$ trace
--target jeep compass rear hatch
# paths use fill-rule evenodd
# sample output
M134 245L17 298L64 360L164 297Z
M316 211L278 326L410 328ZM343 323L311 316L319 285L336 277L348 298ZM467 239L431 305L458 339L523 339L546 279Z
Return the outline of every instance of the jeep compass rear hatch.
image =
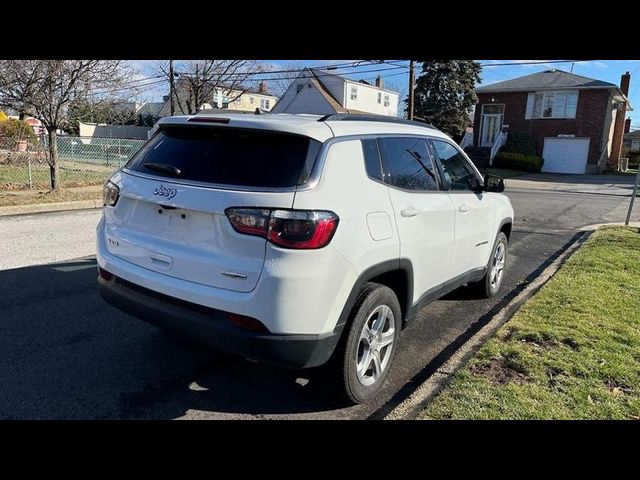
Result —
M305 136L279 132L212 126L168 125L161 129L125 166L120 179L120 195L114 207L105 208L106 244L110 253L139 266L174 277L214 287L243 292L251 291L258 281L265 258L265 238L238 233L231 225L225 211L231 207L257 207L263 209L292 208L295 187L308 180L321 143Z

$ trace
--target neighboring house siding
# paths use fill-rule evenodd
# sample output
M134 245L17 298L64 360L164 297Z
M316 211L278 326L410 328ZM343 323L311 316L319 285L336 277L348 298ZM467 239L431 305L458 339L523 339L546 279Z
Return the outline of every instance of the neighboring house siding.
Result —
M374 114L393 116L397 116L398 95L387 91L381 90L373 86L355 82L347 82L345 100L345 107L350 110L355 110L368 112ZM351 87L357 87L357 100L351 100ZM384 105L384 96L389 95L389 104L386 108ZM382 94L382 100L380 104L377 103L378 92Z
M331 114L335 113L335 109L328 103L324 97L316 88L310 87L307 85L286 104L286 113L293 114ZM279 101L278 106L271 111L274 113L283 113L285 109L284 105L281 109Z
M320 73L318 73L318 78L329 92L330 92L332 96L340 101L344 97L345 87L345 83L347 83L344 78L333 74L329 75L323 75Z
M593 172L598 170L598 162L602 153L605 124L611 133L611 114L610 89L600 89L586 90L579 90L577 110L575 119L554 119L550 118L532 119L525 119L528 92L488 93L479 93L475 112L474 125L474 145L478 145L481 126L482 104L505 104L503 124L510 125L505 131L510 132L523 132L529 134L535 142L538 155L542 155L545 137L554 137L564 134L590 138L589 154L587 164L587 171ZM606 159L602 164L602 169L606 164Z
M228 104L228 110L245 111L255 111L256 108L261 108L261 100L269 100L269 107L265 109L271 111L277 100L277 97L258 93L246 92L236 99ZM253 103L250 102L253 98ZM211 105L216 108L214 104Z
M118 125L92 124L79 122L79 135L82 137L105 138L141 139L147 139L148 137L147 132L152 129L149 127Z
M296 78L292 83L287 89L283 95L279 99L275 107L270 111L273 113L281 113L285 112L288 107L291 103L296 97L297 93L297 86L299 85L303 88L305 88L309 82L309 78Z

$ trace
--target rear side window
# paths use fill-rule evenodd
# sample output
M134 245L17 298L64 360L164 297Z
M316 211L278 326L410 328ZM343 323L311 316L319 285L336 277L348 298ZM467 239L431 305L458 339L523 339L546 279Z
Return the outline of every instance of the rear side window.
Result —
M475 171L463 155L457 149L447 142L433 139L432 142L443 169L444 177L447 187L451 190L465 190L474 191L471 182L476 176Z
M303 183L308 180L321 144L313 139L297 135L241 129L206 127L170 127L162 130L126 165L128 169L153 175L223 185L274 188L292 187Z
M425 141L419 138L404 137L402 138L383 138L379 140L384 156L384 169L387 176L387 184L406 190L421 191L433 191L438 190L435 171Z
M377 141L374 139L362 139L362 145L365 162L365 166L367 174L371 178L379 181L383 181L381 161Z

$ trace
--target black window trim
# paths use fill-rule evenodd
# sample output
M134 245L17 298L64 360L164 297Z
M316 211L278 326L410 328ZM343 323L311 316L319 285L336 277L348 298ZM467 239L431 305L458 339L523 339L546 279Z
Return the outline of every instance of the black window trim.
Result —
M384 171L384 166L382 160L382 156L380 146L377 137L365 137L357 139L361 145L366 176L371 180L382 185L386 185L384 181L385 174ZM382 179L375 178L370 175L366 167L366 159L364 141L367 140L375 140L376 148L378 152L378 160L380 164L380 170Z
M446 193L443 187L442 179L440 177L439 170L436 164L434 155L429 145L429 137L420 135L402 134L386 134L384 135L375 136L376 142L378 145L378 149L382 166L382 174L384 185L390 188L409 193L422 194ZM387 181L389 173L385 170L386 158L384 151L380 146L379 140L384 139L393 139L395 138L418 138L425 142L425 144L434 173L436 173L435 178L437 189L435 190L417 190L405 189L391 184Z
M442 185L447 188L443 190L449 194L472 193L479 193L472 190L455 190L451 189L449 184L444 180L446 179L444 169L436 149L432 142L435 140L441 141L450 145L461 154L463 159L471 166L471 170L473 171L476 178L480 183L482 185L484 185L484 178L480 175L478 175L478 171L473 163L461 149L453 143L444 138L436 137L429 137L428 142L432 151L431 153L435 158L435 162L437 165L438 170L440 174Z

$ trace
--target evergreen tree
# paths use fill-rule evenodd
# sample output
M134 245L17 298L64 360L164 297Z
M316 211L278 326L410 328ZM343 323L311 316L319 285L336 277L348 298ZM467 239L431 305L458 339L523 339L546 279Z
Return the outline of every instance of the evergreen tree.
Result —
M433 125L456 139L463 135L465 129L470 123L469 115L477 100L475 92L475 86L480 80L481 65L477 62L470 60L437 60L423 62L421 75L417 78L414 94L415 103L414 110L414 115Z

